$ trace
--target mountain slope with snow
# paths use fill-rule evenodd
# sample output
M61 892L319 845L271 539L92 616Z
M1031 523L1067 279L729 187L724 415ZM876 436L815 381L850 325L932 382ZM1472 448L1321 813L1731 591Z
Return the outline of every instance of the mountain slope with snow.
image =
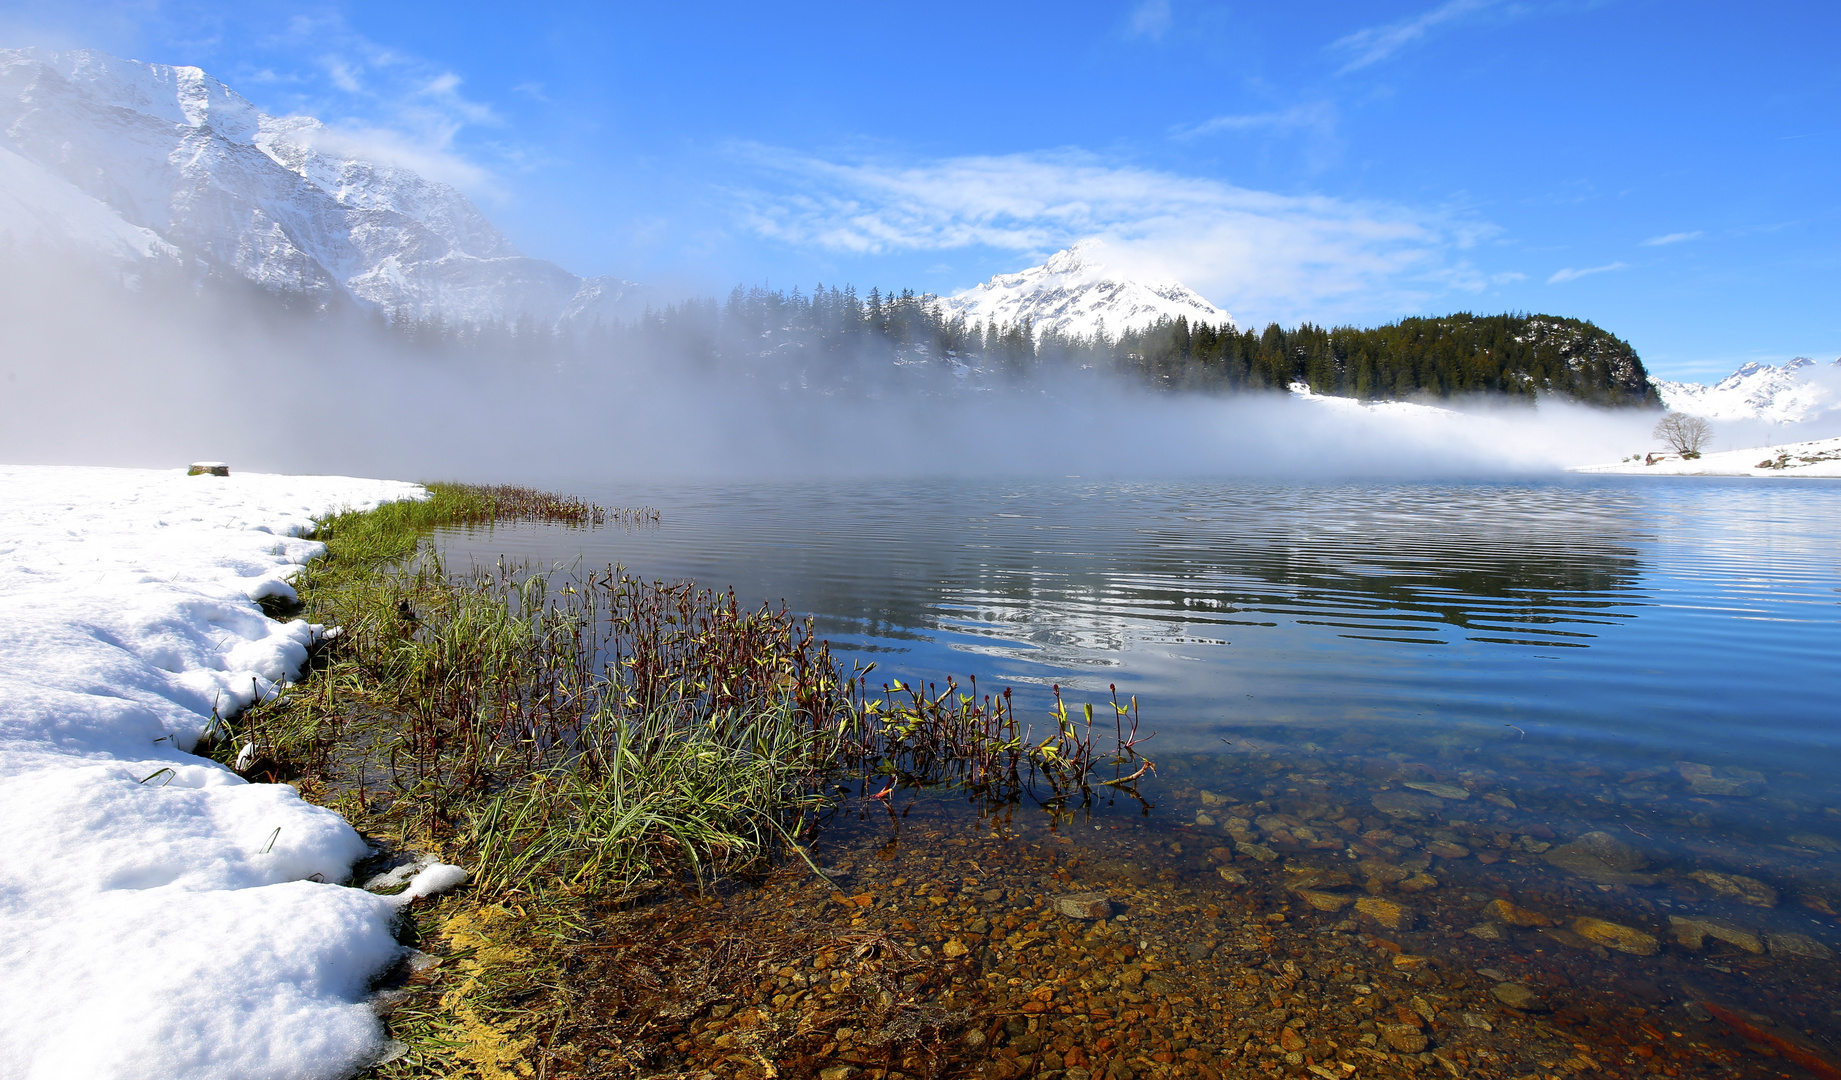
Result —
M1127 329L1147 327L1161 318L1185 317L1191 322L1232 325L1233 317L1181 284L1174 281L1143 283L1109 270L1104 261L1106 253L1103 243L1088 239L1052 256L1045 264L1013 274L995 276L987 282L941 301L947 315L961 314L970 322L991 322L1010 326L1028 318L1038 335L1052 332L1067 336L1092 337L1101 330L1114 337Z
M126 263L155 262L204 266L325 307L347 301L412 318L467 323L527 318L546 326L611 317L629 307L636 286L611 279L583 279L550 262L521 255L459 190L409 170L341 153L336 135L310 117L271 117L199 68L142 63L88 50L57 52L0 49L0 244L61 247Z
M1777 423L1794 423L1808 420L1841 406L1841 359L1825 366L1801 356L1779 366L1748 363L1714 385L1651 379L1668 409L1721 421L1754 420Z

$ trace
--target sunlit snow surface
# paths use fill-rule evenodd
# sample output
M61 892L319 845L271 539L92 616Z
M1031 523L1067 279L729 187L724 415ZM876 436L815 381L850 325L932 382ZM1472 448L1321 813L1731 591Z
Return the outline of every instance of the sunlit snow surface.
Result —
M1707 476L1806 477L1841 478L1841 437L1705 453L1700 458L1688 459L1672 454L1655 454L1651 464L1648 457L1637 457L1614 463L1575 467L1571 471L1585 473Z
M299 671L317 627L265 618L254 598L291 593L287 580L324 547L299 536L318 514L422 496L417 485L337 477L187 476L182 471L0 466L0 912L0 1077L316 1077L346 1074L378 1051L381 1029L363 1000L367 981L401 955L390 929L398 901L340 885L366 845L339 815L307 804L287 785L248 783L221 765L189 753L218 710L227 713Z

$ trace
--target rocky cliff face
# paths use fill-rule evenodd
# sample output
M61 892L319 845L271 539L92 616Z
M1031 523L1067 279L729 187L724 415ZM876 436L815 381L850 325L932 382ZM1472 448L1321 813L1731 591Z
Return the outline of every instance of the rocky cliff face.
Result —
M630 307L638 287L612 278L583 279L550 262L524 256L455 188L405 169L341 153L327 128L310 117L271 117L200 69L143 63L92 51L50 52L29 49L0 51L0 236L15 243L71 248L110 259L194 264L247 279L273 292L328 305L347 299L396 315L468 323L527 318L545 326L615 317Z

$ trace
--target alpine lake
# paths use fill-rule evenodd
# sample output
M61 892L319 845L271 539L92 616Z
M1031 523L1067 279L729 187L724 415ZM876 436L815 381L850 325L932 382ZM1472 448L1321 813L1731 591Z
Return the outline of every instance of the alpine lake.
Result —
M705 895L664 896L609 923L607 961L652 972L662 1007L625 988L604 1003L624 1034L590 1055L680 1075L886 1080L944 1075L1085 1080L1254 1075L1556 1077L1615 1075L1836 1077L1841 1043L1841 487L1831 482L1613 478L1497 483L1102 482L1069 479L571 486L607 506L656 506L657 526L584 530L534 525L437 535L449 569L506 559L695 581L808 615L846 664L878 665L870 679L1013 690L1019 717L1047 719L1054 688L1111 726L1113 692L1139 703L1143 752L1156 766L1131 795L1105 787L1087 805L987 804L950 790L855 792L814 843L824 879L800 864Z

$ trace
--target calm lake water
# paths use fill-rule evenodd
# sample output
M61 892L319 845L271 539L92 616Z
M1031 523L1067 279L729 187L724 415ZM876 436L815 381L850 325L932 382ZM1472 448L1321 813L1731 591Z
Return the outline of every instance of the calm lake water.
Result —
M452 564L510 558L623 565L641 577L688 578L810 614L842 653L904 680L978 676L982 685L1044 690L1056 682L1076 698L1137 693L1164 748L1209 749L1230 733L1307 724L1585 742L1617 764L1691 757L1841 776L1841 485L1817 483L1587 481L1532 485L1320 485L1093 483L1071 480L1029 483L855 483L611 488L583 493L612 505L651 504L663 512L658 528L579 531L536 525L442 538Z
M1762 1037L1720 1020L1721 1001L1832 1056L1841 1048L1841 703L1841 484L1640 478L1501 484L1102 483L1068 480L611 487L577 492L608 505L652 505L663 513L656 529L522 527L441 536L450 568L507 557L692 579L811 615L843 656L905 681L976 677L981 691L1015 687L1025 716L1058 684L1072 700L1104 701L1110 684L1139 697L1158 777L1144 792L1154 807L1102 806L1043 846L1017 821L963 826L1005 849L1006 899L1074 888L1101 889L1132 911L1142 953L1207 971L1251 950L1290 949L1300 965L1357 974L1319 952L1380 943L1414 962L1380 966L1352 1007L1313 1000L1282 1009L1309 1047L1234 1004L1236 969L1224 967L1208 1054L1269 1056L1294 1071L1354 1046L1409 1064L1433 1060L1375 1041L1375 1006L1431 990L1430 1042L1504 1069L1556 1069L1541 1026L1522 1028L1504 1003L1525 989L1538 1009L1578 1009L1573 1036L1641 1072L1658 1052L1688 1074L1742 1072ZM1012 984L1088 971L1079 984L1113 1014L1144 994L1081 964L1062 970L1005 950L985 916L937 925ZM1648 1046L1629 1024L1653 1013L1655 1022L1700 1041ZM938 830L975 812L913 795ZM886 827L871 821L840 836L839 859ZM859 858L859 880L872 880L879 849ZM998 879L978 863L979 889ZM1281 942L1276 925L1307 932Z

